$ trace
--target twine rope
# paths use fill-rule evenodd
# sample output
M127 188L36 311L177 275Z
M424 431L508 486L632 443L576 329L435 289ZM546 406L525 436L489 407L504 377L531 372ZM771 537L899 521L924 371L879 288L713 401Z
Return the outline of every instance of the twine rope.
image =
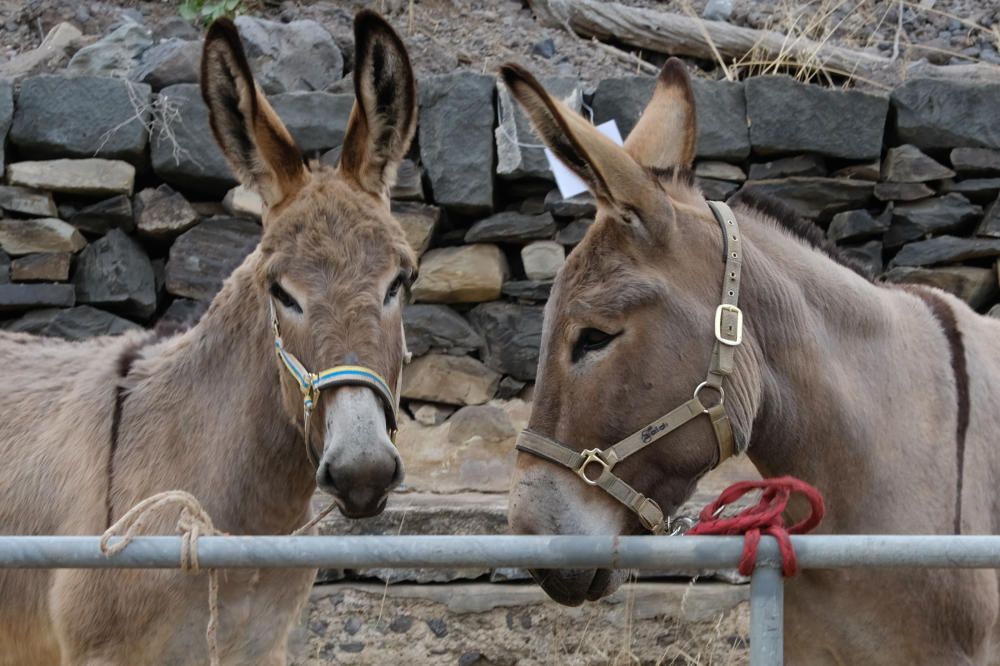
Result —
M185 572L195 574L201 572L197 546L198 540L202 535L214 536L226 534L216 528L210 516L195 497L186 491L172 490L155 494L143 500L131 508L102 534L99 544L102 555L112 557L124 551L134 538L140 534L150 516L171 507L180 507L176 526L182 537L180 559L180 568ZM218 642L219 597L218 569L208 569L208 592L209 618L206 628L206 640L208 648L210 666L220 666ZM332 502L305 524L292 532L290 536L299 536L312 529L336 507L336 502ZM114 536L119 538L112 543Z

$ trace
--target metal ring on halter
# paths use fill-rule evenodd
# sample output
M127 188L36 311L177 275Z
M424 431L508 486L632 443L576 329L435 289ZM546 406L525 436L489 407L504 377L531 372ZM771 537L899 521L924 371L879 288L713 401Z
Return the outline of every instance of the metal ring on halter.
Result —
M713 407L722 405L725 401L725 394L724 389L721 385L717 386L709 384L707 381L702 381L696 388L694 392L693 397L698 400L706 412ZM719 399L717 403L707 406L700 400L700 392L707 387L717 391L719 394Z
M606 470L610 470L611 466L603 459L601 449L589 449L581 452L581 456L585 458L576 470L577 475L589 485L595 486L598 485L599 480ZM602 468L601 474L594 480L587 476L586 469L592 463L599 464Z

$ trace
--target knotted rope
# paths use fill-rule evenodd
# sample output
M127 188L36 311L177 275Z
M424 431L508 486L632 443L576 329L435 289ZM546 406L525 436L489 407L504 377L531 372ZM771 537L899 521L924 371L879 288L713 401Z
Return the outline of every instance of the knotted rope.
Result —
M106 556L111 557L123 551L144 526L146 517L167 507L180 506L180 512L177 522L177 528L182 534L180 568L185 572L196 573L200 571L197 542L201 535L217 535L224 534L215 528L211 518L194 496L184 491L173 490L159 493L147 498L134 506L104 532L100 540L100 550ZM218 574L216 569L208 569L209 620L206 630L210 666L219 666L217 633L218 623ZM114 544L110 542L113 536L121 536Z
M197 543L199 538L204 535L213 536L226 534L215 528L212 519L195 497L188 492L173 490L159 493L144 499L129 510L102 534L99 545L101 552L109 558L123 551L141 531L148 517L163 509L179 505L180 511L176 527L182 536L180 567L185 572L196 573L200 571ZM218 633L218 597L219 593L218 572L214 568L208 570L209 619L206 630L210 666L220 666L217 633ZM333 501L311 520L290 534L296 536L308 532L337 506ZM116 536L121 537L112 544L111 539Z
M825 506L821 495L816 488L798 479L786 476L758 481L746 481L735 483L722 492L718 498L703 509L700 515L698 524L688 531L687 535L744 535L744 548L739 564L739 573L744 576L750 576L755 568L757 551L763 533L776 538L781 556L783 575L787 577L796 575L798 568L794 550L789 535L807 533L819 524L825 514ZM789 527L785 526L783 514L792 495L796 492L806 497L811 507L810 513L802 520ZM721 510L747 493L759 489L763 491L759 502L730 517L718 517Z

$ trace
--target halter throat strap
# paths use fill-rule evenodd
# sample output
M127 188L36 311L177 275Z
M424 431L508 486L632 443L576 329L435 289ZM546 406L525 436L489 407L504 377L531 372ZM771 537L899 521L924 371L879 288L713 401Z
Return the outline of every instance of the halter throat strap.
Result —
M644 527L656 534L665 534L669 528L669 523L658 504L630 486L611 471L616 465L701 415L709 416L717 444L716 466L735 454L736 450L731 423L724 409L725 397L723 381L733 372L736 348L742 343L743 314L738 305L742 258L741 234L735 217L729 206L722 202L708 201L709 206L723 233L725 273L723 277L721 303L716 309L714 319L714 345L706 378L694 390L693 397L661 417L607 448L578 451L527 428L518 437L516 448L572 470L588 485L599 487L635 513ZM714 393L718 398L706 405L702 394Z
M310 443L310 428L313 410L323 390L343 386L360 386L370 388L379 398L383 406L390 440L395 444L398 427L397 422L397 404L393 393L385 379L373 370L364 366L352 365L335 366L317 373L309 372L303 364L290 352L286 349L280 333L279 321L273 302L269 301L275 349L278 358L300 388L303 398L303 428L306 452L311 463L318 468L319 460Z

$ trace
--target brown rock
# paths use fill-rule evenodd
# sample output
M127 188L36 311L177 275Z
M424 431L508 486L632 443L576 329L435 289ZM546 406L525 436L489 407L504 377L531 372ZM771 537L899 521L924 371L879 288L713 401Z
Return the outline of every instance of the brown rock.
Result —
M488 441L503 441L517 437L517 431L506 412L494 404L486 405L471 405L460 408L449 420L448 440L454 444L461 444L475 437L479 437Z
M141 236L157 240L166 240L175 237L193 227L200 220L197 213L183 195L173 190L167 185L162 185L156 189L148 188L136 195L134 205L136 226Z
M26 255L12 261L10 269L12 282L63 282L68 280L71 261L71 253L43 253Z
M131 193L134 185L135 167L124 161L95 158L63 159L19 162L8 165L6 177L8 184L35 188L55 192L98 196Z
M939 163L924 153L914 145L904 145L896 147L889 148L882 166L882 178L887 181L898 183L916 183L955 177L955 172Z
M392 204L392 213L401 226L408 242L419 258L428 248L435 231L441 220L441 210L437 207L415 202L394 202Z
M424 256L420 268L420 274L412 289L414 300L419 302L460 303L491 301L500 297L503 282L510 273L505 256L496 245L475 244L465 246L441 248L428 251Z
M76 228L56 218L38 218L36 219L0 219L0 248L12 256L18 256L36 253L67 252L75 252L86 246L86 241Z
M965 301L973 308L979 308L994 298L998 291L997 276L993 269L967 266L953 266L938 268L918 268L899 266L888 271L884 277L888 282L920 284L936 287L953 294Z
M51 194L27 188L14 186L0 186L0 207L6 212L13 212L27 215L45 217L58 217L58 211Z
M404 398L458 405L468 405L485 403L494 396L501 376L488 368L479 361L471 357L436 354L428 354L416 359L404 369L402 388L402 394Z

